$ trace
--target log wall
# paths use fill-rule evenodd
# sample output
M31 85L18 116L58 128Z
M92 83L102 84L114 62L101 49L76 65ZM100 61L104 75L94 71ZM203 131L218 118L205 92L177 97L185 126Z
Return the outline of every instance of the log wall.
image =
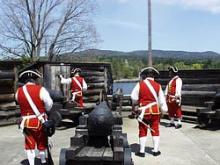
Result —
M19 115L19 111L18 106L16 106L15 100L14 98L15 92L17 88L18 76L18 65L21 64L18 60L18 62L14 61L0 61L0 126L2 125L15 124Z
M182 79L183 83L182 90L182 103L183 105L192 106L206 106L204 102L213 100L213 99L215 95L220 89L220 72L219 68L214 70L181 70L179 71L179 75ZM164 89L169 80L167 71L160 71L160 76L155 79L162 84L163 89Z
M183 70L179 71L179 75L182 79L183 80L182 93L182 107L184 118L188 120L192 120L196 121L196 110L197 108L206 107L205 102L213 100L216 94L216 93L220 92L220 69L216 69L218 70ZM159 76L155 78L162 86L164 90L166 86L170 79L168 76L168 71L160 71L160 75ZM131 111L131 100L130 95L126 95L123 97L122 108L123 106L123 111ZM112 98L110 95L108 97L110 101Z

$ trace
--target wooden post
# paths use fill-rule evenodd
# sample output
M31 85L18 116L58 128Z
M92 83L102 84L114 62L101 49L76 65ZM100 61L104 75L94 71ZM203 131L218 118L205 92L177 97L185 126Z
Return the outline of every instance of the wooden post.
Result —
M148 66L152 66L152 31L151 16L151 0L148 0Z
M104 89L105 89L104 93L107 93L108 91L108 74L107 73L108 71L106 67L104 69Z
M18 81L18 71L16 66L15 65L13 69L14 73L14 92L15 94L17 89L18 85L17 87Z
M43 66L40 66L39 70L40 72L43 76L44 78L44 73L43 75L44 71ZM41 77L39 81L40 85L43 85L44 81L43 77L42 79Z
M44 67L44 86L49 89L51 89L51 75L50 64L45 64Z

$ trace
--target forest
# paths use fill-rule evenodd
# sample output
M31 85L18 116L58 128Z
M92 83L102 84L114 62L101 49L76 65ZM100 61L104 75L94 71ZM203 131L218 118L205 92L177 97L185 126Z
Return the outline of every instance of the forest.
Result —
M124 78L128 79L133 78L137 78L139 72L142 68L146 67L147 62L147 58L141 57L134 57L128 56L130 57L118 57L120 56L115 57L111 56L113 57L101 57L97 58L97 62L109 62L112 64L113 78L116 79L120 79ZM196 70L205 69L220 69L220 60L208 59L199 59L201 60L195 59L184 59L164 58L159 58L157 57L153 59L153 66L159 70L167 70L167 69L170 65L174 65L178 67L181 70L191 70L198 69Z

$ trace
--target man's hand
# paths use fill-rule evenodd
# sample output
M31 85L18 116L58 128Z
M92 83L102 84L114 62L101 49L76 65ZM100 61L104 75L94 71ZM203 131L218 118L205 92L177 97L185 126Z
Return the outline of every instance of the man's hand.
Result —
M63 77L61 74L57 76L60 78L61 80Z

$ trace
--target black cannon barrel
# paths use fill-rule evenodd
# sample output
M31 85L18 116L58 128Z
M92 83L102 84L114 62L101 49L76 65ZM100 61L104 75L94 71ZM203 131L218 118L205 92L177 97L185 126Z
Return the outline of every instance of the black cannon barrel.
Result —
M114 123L114 119L111 111L107 105L107 103L106 102L102 102L102 103L95 107L93 111L89 114L88 121L88 127L89 135L92 136L106 136L110 135L112 130L112 126Z

